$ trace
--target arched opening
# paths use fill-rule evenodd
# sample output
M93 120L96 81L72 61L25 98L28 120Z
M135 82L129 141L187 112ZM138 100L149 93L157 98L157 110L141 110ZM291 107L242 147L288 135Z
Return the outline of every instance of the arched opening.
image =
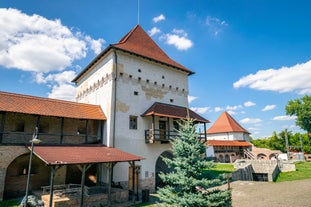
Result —
M220 163L224 162L224 158L222 154L220 155L219 156L219 162L222 162Z
M272 160L276 160L277 158L277 154L273 153L269 155L269 159Z
M230 163L230 157L227 153L225 156L225 163Z
M3 197L4 200L21 197L25 195L28 171L29 159L29 154L23 154L13 160L10 164L7 169L5 181L5 185ZM33 155L32 164L30 182L29 188L30 192L36 190L41 190L41 186L49 185L50 177L50 171L40 159Z
M165 185L159 176L159 175L161 172L166 173L172 172L172 169L169 168L163 160L163 157L171 159L174 157L171 151L165 151L159 156L156 162L155 170L156 176L155 175L156 181L155 185L157 190L158 187L162 187Z
M267 156L265 154L261 153L257 155L257 159L267 159Z

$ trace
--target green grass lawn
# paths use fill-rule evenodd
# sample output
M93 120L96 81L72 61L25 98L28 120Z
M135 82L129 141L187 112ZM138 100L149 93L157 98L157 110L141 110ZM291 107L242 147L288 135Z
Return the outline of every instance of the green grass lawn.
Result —
M6 201L0 202L0 207L19 207L18 200L9 200L11 201Z
M210 169L208 169L204 170L204 176L210 179L213 179L219 177L220 175L234 172L234 168L233 164L221 163L216 163L216 166L214 168Z
M289 172L285 172L281 173L280 174L276 180L276 182L291 181L296 180L311 179L311 163L310 161L308 162L299 162L295 163L296 169L296 171Z

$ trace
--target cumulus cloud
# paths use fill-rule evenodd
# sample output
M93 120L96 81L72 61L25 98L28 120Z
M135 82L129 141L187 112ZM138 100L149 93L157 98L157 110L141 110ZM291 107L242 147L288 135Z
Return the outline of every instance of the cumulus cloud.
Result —
M165 20L165 16L162 14L161 14L158 16L153 18L153 22L156 23L160 21L161 21Z
M228 24L226 22L215 17L207 16L205 22L205 23L207 26L210 32L215 36L216 36L227 27L228 27Z
M295 120L297 117L298 116L275 116L277 117L273 117L272 120L281 121Z
M193 101L197 99L199 97L191 96L189 94L188 98L188 102L189 104Z
M71 65L73 61L78 60L85 57L90 47L95 53L99 53L104 40L101 39L95 40L78 32L74 33L71 29L63 25L59 19L54 20L50 20L36 14L30 15L23 13L19 10L10 8L0 8L0 65L1 65L7 68L13 68L27 71L47 73L53 71L60 71Z
M275 105L267 105L261 110L264 111L268 111L272 110L277 106Z
M311 94L311 83L310 79L311 75L311 60L307 62L299 64L289 67L282 67L278 69L274 69L260 70L254 74L250 74L242 78L233 84L234 88L247 87L258 90L274 91L282 93L289 92L295 92L301 95Z
M223 111L225 109L221 107L215 107L214 110L216 112Z
M199 114L203 114L207 112L209 109L209 107L191 107L190 109Z
M75 96L76 90L75 86L71 83L71 80L76 76L76 72L74 71L63 71L63 72L44 75L43 73L36 73L35 76L35 81L40 84L44 84L48 85L51 89L51 92L47 94L49 98L59 99L73 101L75 100Z
M227 107L226 105L226 110L230 111L234 111L242 108L244 107L242 105L238 105L232 106L228 105Z
M190 49L193 45L193 42L187 37L188 35L184 30L180 30L174 29L171 33L165 34L160 37L160 40L164 40L165 43L169 45L172 45L179 50L186 50Z
M247 107L255 106L256 104L256 103L249 101L248 101L244 103L244 106Z
M152 29L148 31L148 33L151 37L161 32L161 30L156 27L153 27Z
M253 124L257 123L262 122L262 120L258 118L245 118L241 120L240 119L240 123L245 124Z

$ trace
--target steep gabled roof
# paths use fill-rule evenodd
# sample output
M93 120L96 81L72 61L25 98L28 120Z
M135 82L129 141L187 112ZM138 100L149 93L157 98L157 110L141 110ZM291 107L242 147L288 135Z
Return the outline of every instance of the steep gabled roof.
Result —
M202 117L193 111L184 107L168 104L163 103L155 102L149 109L140 116L151 116L151 115L167 117L174 118L183 119L187 119L188 116L192 119L198 122L207 123L211 122L210 121Z
M72 82L77 82L77 80L93 66L98 61L107 53L112 49L116 49L135 55L166 65L185 72L190 75L195 73L182 65L176 62L169 57L152 39L142 28L140 25L136 25L133 29L122 38L118 43L110 45L88 64L83 71L82 70Z
M51 99L19 94L3 92L0 91L0 111L21 113L47 116L62 117L82 119L97 120L107 120L100 106L98 105L85 104L81 103Z
M180 70L187 72L187 73L192 74L193 72L188 69L180 64L171 59L152 39L142 28L140 25L136 25L133 29L120 40L118 44L113 44L113 47L132 53L140 56L148 58L161 63L166 64Z
M225 112L223 112L213 125L207 130L207 134L225 133L230 132L240 132L250 134L247 130L242 127L229 113Z

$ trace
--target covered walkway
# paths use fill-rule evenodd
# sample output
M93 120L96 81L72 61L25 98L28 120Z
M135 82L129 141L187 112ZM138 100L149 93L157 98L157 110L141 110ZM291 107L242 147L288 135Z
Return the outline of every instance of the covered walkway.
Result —
M58 192L58 193L62 192L57 189L55 189L54 184L55 172L63 166L66 165L77 165L82 172L81 181L81 185L77 186L74 190L65 188L64 192L68 192L77 193L80 197L79 205L75 206L84 206L84 198L89 194L88 189L85 185L85 172L94 164L104 164L108 171L109 182L105 189L100 187L98 187L99 190L103 190L102 193L106 193L107 197L106 199L108 206L111 205L112 198L112 194L117 192L112 192L111 185L111 175L113 167L116 163L121 162L128 162L132 167L132 169L135 169L135 161L139 161L145 158L143 158L114 148L107 147L103 145L81 145L77 146L35 146L33 153L45 163L50 169L51 174L50 177L50 185L44 188L50 192L48 202L48 206L53 207L53 199L55 195L54 191ZM128 195L128 192L126 190L126 195L122 195L123 197ZM134 185L132 191L134 193ZM119 193L120 195L123 193Z

